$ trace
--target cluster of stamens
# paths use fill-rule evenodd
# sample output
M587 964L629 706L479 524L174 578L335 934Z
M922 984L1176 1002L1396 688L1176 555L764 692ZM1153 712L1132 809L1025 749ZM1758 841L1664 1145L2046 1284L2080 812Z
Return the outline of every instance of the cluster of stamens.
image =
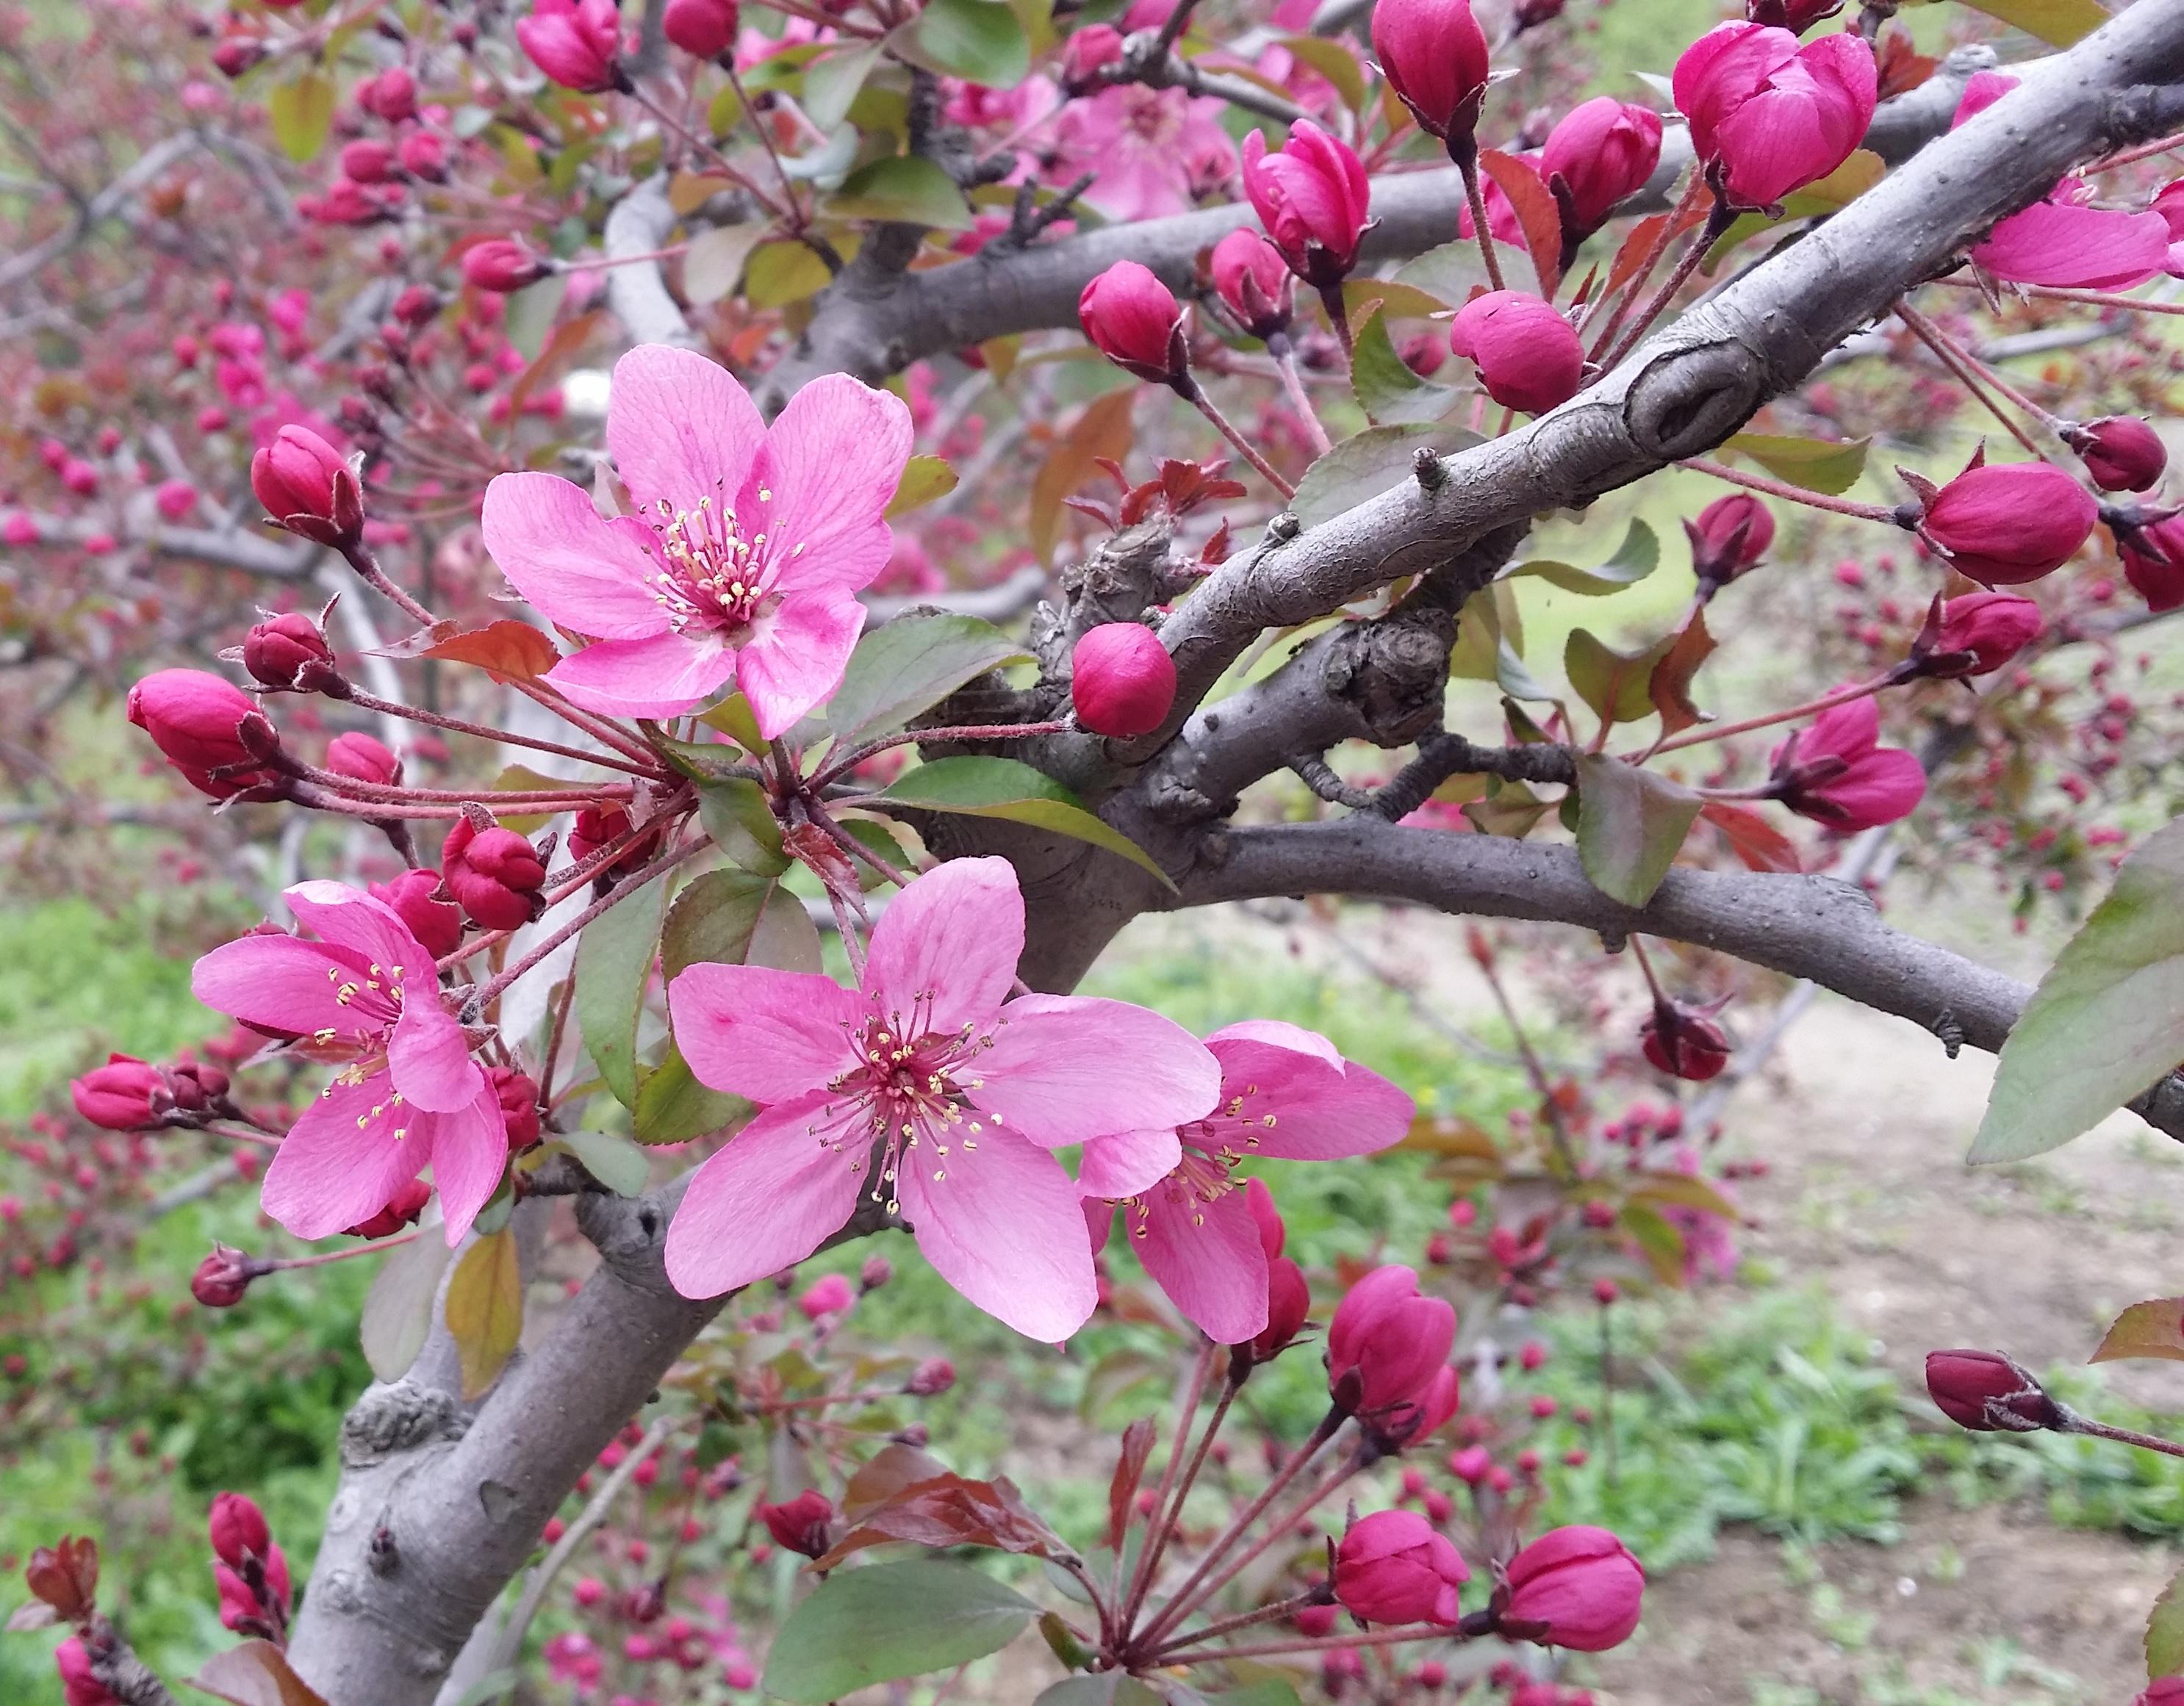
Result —
M854 1032L859 1064L833 1078L828 1088L858 1105L866 1117L866 1139L850 1159L852 1173L876 1167L871 1197L894 1214L901 1207L896 1188L900 1167L926 1164L916 1153L930 1143L933 1183L944 1182L950 1164L962 1164L956 1155L974 1156L988 1124L1002 1128L1003 1116L970 1105L965 1098L984 1082L965 1071L994 1037L968 1021L952 1033L932 1029L933 994L922 992L913 997L910 1014L872 1013ZM828 1135L820 1140L838 1153L844 1147L842 1139ZM827 1125L838 1130L829 1105Z
M756 619L777 576L766 553L767 533L762 531L745 540L733 506L709 496L700 498L694 509L677 510L666 497L655 501L660 520L651 523L664 568L654 576L653 596L667 613L671 630L680 635L741 630ZM757 495L761 503L771 501L772 491L761 486ZM800 542L787 554L793 558L805 549Z
M1257 1148L1265 1130L1274 1127L1277 1116L1268 1114L1250 1118L1245 1114L1249 1098L1258 1094L1258 1086L1251 1084L1206 1118L1177 1130L1184 1148L1177 1168L1151 1188L1157 1191L1178 1186L1195 1200L1191 1209L1193 1226L1205 1225L1203 1208L1241 1186L1231 1170ZM1139 1239L1149 1236L1150 1194L1123 1199L1121 1205L1133 1220L1132 1234Z

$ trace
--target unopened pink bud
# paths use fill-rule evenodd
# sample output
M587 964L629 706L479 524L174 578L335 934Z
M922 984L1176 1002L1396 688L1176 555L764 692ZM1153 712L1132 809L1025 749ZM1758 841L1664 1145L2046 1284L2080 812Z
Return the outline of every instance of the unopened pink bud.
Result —
M1178 681L1173 660L1156 634L1139 623L1120 622L1100 625L1087 631L1077 642L1072 656L1072 698L1078 724L1093 733L1116 738L1131 738L1150 733L1162 725L1173 703Z

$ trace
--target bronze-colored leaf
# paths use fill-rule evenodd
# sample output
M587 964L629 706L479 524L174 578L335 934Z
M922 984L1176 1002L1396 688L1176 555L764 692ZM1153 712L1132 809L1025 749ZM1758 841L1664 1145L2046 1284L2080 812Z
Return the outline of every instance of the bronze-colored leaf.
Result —
M1053 1559L1072 1559L1077 1554L1024 1504L1014 1484L1004 1476L991 1481L972 1481L950 1472L905 1486L882 1503L865 1512L858 1525L810 1566L816 1570L831 1570L850 1554L871 1546L898 1541L932 1548L976 1546Z
M501 681L532 680L548 673L561 659L551 638L527 624L513 619L499 619L478 629L465 630L451 618L384 647L382 655L399 659L421 658L465 663L482 669Z
M190 1686L236 1706L327 1706L325 1698L297 1675L281 1648L263 1639L251 1641L214 1656L191 1681Z
M1133 1421L1123 1431L1120 1456L1110 1485L1108 1501L1109 1520L1105 1544L1112 1550L1120 1552L1134 1498L1157 1431L1154 1419L1146 1416Z

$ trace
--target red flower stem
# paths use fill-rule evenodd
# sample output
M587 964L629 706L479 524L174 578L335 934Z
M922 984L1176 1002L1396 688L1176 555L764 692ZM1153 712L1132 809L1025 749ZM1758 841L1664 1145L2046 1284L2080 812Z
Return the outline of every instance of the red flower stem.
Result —
M2184 1444L2152 1435L2113 1426L2070 1412L2066 1425L2057 1431L2103 1438L2175 1457L2184 1458Z
M1711 246L1726 227L1724 205L1718 202L1713 214L1690 233L1686 249L1666 280L1622 336L1612 355L1600 364L1604 370L1612 370L1630 353L1704 258Z
M1487 210L1476 163L1458 164L1482 259L1491 290L1501 291L1506 287L1490 228Z
M1312 1463L1349 1418L1332 1408L1305 1445L1273 1476L1265 1488L1231 1521L1162 1610L1146 1628L1144 1639L1150 1643L1188 1613L1196 1600L1192 1597L1218 1562L1273 1502Z
M1122 1604L1118 1620L1124 1632L1128 1631L1156 1573L1172 1525L1165 1518L1210 1374L1217 1348L1209 1341L1201 1346L1194 1361L1185 1395L1179 1407L1174 1435L1155 1495L1150 1530Z
M655 877L713 844L702 837L654 860L636 871L566 924L554 931L478 990L475 997L477 1009L483 1010L518 979L567 940Z
M298 762L294 769L308 781L359 802L393 804L459 804L482 800L480 792L416 788L377 783ZM593 786L574 784L562 789L527 791L488 791L488 796L496 806L532 806L556 810L578 809L607 799L626 801L632 797L633 787L631 783L604 783Z
M776 202L730 161L710 139L700 137L642 90L631 90L629 97L695 153L709 160L716 169L757 200L768 212L777 217L788 217Z
M680 258L687 253L690 244L685 242L642 253L604 257L588 258L568 267L567 270L596 271L616 267L661 261Z
M1319 287L1318 295L1343 353L1346 366L1354 365L1355 354L1354 340L1341 288L1338 286Z
M281 1140L280 1135L266 1135L266 1131L241 1131L214 1122L209 1122L202 1128L210 1134L269 1148L276 1148Z
M1547 1125L1550 1139L1568 1179L1574 1181L1583 1175L1556 1096L1553 1083L1524 1026L1491 955L1479 955L1476 961L1513 1038L1538 1101L1539 1111Z
M1635 931L1628 939L1636 960L1641 968L1650 992L1657 1001L1664 1001L1666 998L1642 945L1642 939Z
M1385 1646L1429 1639L1443 1639L1459 1642L1471 1638L1460 1627L1424 1626L1399 1628L1322 1637L1190 1652L1171 1652L1162 1654L1162 1664L1173 1665L1301 1653L1318 1653L1349 1648Z
M1666 215L1640 266L1624 289L1622 297L1602 332L1586 358L1592 364L1603 366L1602 357L1618 335L1630 309L1673 238L1678 224L1694 204L1702 186L1702 178L1696 170L1676 203ZM1596 308L1602 299L1595 298Z
M560 881L543 892L549 908L590 884L597 875L612 867L641 839L653 832L656 825L649 823L641 828L635 828L595 850L590 857L567 868ZM443 974L483 951L498 947L513 936L512 930L486 932L436 961L437 969Z
M460 807L450 804L406 804L387 802L367 803L327 792L308 781L297 781L287 797L295 803L314 809L348 816L375 823L396 820L444 820L461 815Z
M1816 492L1762 475L1750 474L1703 458L1688 458L1677 464L1736 486L1834 514L1899 525L1895 510L1885 506L1869 504Z
M2086 169L2099 171L2112 169L2184 147L2184 133L2161 138L2111 155Z
M1188 398L1201 413L1268 482L1275 487L1285 501L1294 496L1295 487L1284 479L1240 433L1194 382Z
M1290 1531L1311 1510L1362 1466L1360 1454L1353 1452L1349 1459L1329 1472L1283 1516L1268 1523L1262 1536L1238 1554L1199 1588L1188 1603L1176 1610L1174 1602L1162 1620L1162 1632L1170 1632L1173 1642L1191 1638L1173 1637L1173 1625L1203 1606L1233 1579Z
M1331 441L1318 417L1296 367L1293 351L1285 347L1275 361L1285 392L1303 423L1318 453L1323 455L1331 448Z
M2161 302L2099 291L2013 285L2012 289L2024 297L2173 315L2184 315L2184 303ZM1974 281L1949 278L1931 280L1928 282L1956 289L1977 291L1981 287Z
M805 785L812 790L822 788L879 753L915 742L921 743L961 741L995 741L1027 738L1068 731L1072 725L1067 720L1006 725L974 725L911 730L865 742L839 758L832 756Z
M1162 1542L1177 1530L1186 1500L1201 1472L1213 1442L1222 1427L1240 1388L1240 1381L1232 1378L1227 1381L1206 1428L1201 1436L1191 1459L1176 1490L1160 1536ZM1149 1589L1154 1577L1149 1570L1145 1581Z
M312 1268L365 1256L394 1248L415 1241L421 1234L421 1228L413 1228L406 1231L377 1241L303 1257L273 1259L266 1264L266 1272Z
M1654 747L1655 755L1763 729L1818 714L1871 696L1893 683L1887 674L1867 681L1840 689L1804 703L1735 723L1696 730Z
M2036 459L2047 460L2047 453L2025 432L2021 425L1986 393L1989 386L2053 431L2059 425L2055 418L2000 380L1991 370L1982 370L1974 358L1932 323L1899 299L1893 310L1898 319Z
M717 62L726 72L731 86L738 98L744 116L749 119L777 175L788 207L787 221L793 235L801 235L809 225L792 180L780 158L763 115L753 106L735 65L733 48L720 56Z
M666 771L656 764L643 768L621 758L488 727L448 715L379 698L361 692L353 692L348 701L359 708L503 744L544 752L648 778L665 776Z
M1282 1617L1324 1601L1315 1592L1308 1592L1248 1612L1237 1614L1176 1637L1170 1647L1178 1648L1229 1633L1242 1628ZM1164 1653L1158 1656L1162 1663L1167 1662Z
M437 620L429 610L407 592L395 585L381 569L375 554L359 541L343 549L343 555L360 579L420 624L428 627Z
M627 757L647 764L657 763L657 756L652 749L607 720L577 708L543 681L510 680L509 685L567 721Z

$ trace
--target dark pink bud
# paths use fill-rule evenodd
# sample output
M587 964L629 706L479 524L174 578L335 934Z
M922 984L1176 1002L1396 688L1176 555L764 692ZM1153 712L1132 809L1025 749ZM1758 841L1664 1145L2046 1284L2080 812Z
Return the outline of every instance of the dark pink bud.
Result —
M814 1559L825 1553L830 1544L828 1529L835 1512L830 1500L816 1490L809 1490L779 1505L760 1500L756 1512L776 1542L784 1548Z
M263 1270L241 1251L217 1244L195 1270L190 1286L196 1301L209 1308L227 1308L241 1302L250 1283Z
M1752 22L1787 30L1799 36L1818 23L1841 12L1845 0L1747 0L1747 17Z
M1118 262L1090 281L1079 296L1079 317L1087 336L1105 356L1128 372L1144 380L1180 386L1189 382L1188 356L1182 330L1183 310L1172 292L1150 270L1134 261Z
M544 866L530 842L516 832L496 826L478 831L466 819L457 819L443 846L443 880L445 886L469 918L483 928L498 931L515 930L538 915L544 905L539 892L544 880Z
M736 0L667 0L661 20L662 31L671 44L699 58L711 60L724 53L734 40L739 23Z
M1389 84L1424 131L1448 143L1451 158L1467 161L1476 153L1472 140L1490 68L1488 44L1467 0L1379 0L1371 14L1371 37L1375 55Z
M798 1306L807 1320L816 1320L823 1316L836 1315L850 1308L855 1301L855 1292L846 1276L829 1274L805 1289L798 1299Z
M266 45L261 39L231 36L220 42L211 55L213 64L224 75L231 79L239 78L264 60L267 53Z
M1962 1427L1973 1431L2036 1431L2058 1427L2064 1414L2030 1371L2005 1356L1981 1350L1955 1349L1929 1353L1925 1365L1929 1395L1945 1415Z
M127 1131L151 1129L162 1124L162 1114L171 1103L164 1079L158 1069L137 1059L114 1053L107 1064L71 1081L71 1098L79 1114L92 1125L111 1131Z
M1683 523L1691 547L1694 571L1706 596L1755 567L1774 541L1775 525L1770 511L1755 495L1740 492L1721 498L1705 507L1696 520Z
M884 1286L893 1280L894 1272L892 1263L883 1256L875 1255L866 1259L861 1267L859 1281L860 1289L868 1292Z
M215 1495L210 1509L208 1524L209 1540L215 1556L231 1567L240 1570L252 1557L262 1561L270 1555L271 1540L269 1525L261 1509L248 1496L224 1491Z
M1769 210L1792 192L1828 175L1845 161L1863 140L1876 104L1877 74L1872 49L1852 31L1828 35L1802 47L1789 31L1752 23L1728 23L1702 36L1678 60L1671 82L1676 107L1688 119L1695 152L1718 192L1731 207Z
M1394 1509L1373 1514L1351 1525L1337 1547L1333 1588L1343 1607L1364 1622L1385 1624L1426 1623L1451 1628L1460 1620L1459 1588L1468 1580L1469 1571L1454 1545L1415 1512Z
M952 1363L945 1358L932 1358L920 1363L913 1371L905 1386L905 1391L912 1396L934 1396L951 1389L957 1376Z
M2155 485L2165 470L2166 451L2162 439L2148 421L2137 417L2109 416L2078 425L2065 434L2066 439L2079 453L2094 482L2105 492L2147 491Z
M2110 520L2127 581L2145 599L2150 610L2157 614L2184 606L2184 515L2164 515L2157 520L2140 523L2111 511Z
M527 1075L509 1066L497 1066L488 1069L488 1081L493 1091L504 1120L509 1149L518 1152L538 1142L542 1130L538 1085Z
M1109 65L1119 64L1123 56L1123 36L1112 25L1094 24L1074 31L1067 40L1061 78L1065 92L1075 96L1090 90L1099 82L1099 73Z
M2084 544L2098 518L2097 503L2078 482L2051 464L2042 462L1974 466L1944 485L1926 504L1918 530L1946 553L1956 570L1986 585L2018 585L2038 579L2061 566Z
M369 892L397 913L418 942L437 959L454 951L460 944L463 931L461 909L453 903L432 898L443 885L440 873L429 868L407 870L388 882L370 884Z
M2171 1675L2154 1680L2132 1700L2131 1706L2184 1706L2184 1676ZM69 1706L78 1706L78 1703L71 1696Z
M389 124L400 124L417 116L417 92L415 76L406 67L396 66L382 71L357 89L356 97L359 106Z
M1115 738L1130 738L1148 734L1161 727L1173 705L1178 681L1173 661L1156 632L1139 623L1117 622L1100 625L1087 631L1076 645L1072 656L1072 697L1078 723L1091 732Z
M1245 189L1261 222L1293 274L1317 289L1335 286L1355 268L1364 233L1371 227L1369 184L1362 161L1352 149L1306 118L1293 123L1287 142L1279 152L1267 153L1262 132L1251 131L1244 142L1242 173Z
M1633 1632L1640 1619L1646 1575L1637 1560L1612 1531L1591 1526L1574 1525L1552 1530L1514 1555L1507 1567L1507 1597L1499 1613L1499 1626L1507 1635L1584 1652L1602 1652L1620 1644Z
M369 734L352 731L338 736L329 744L323 768L337 775L364 781L387 786L398 786L402 779L402 760L384 744Z
M2045 627L2041 608L2031 600L2007 592L1991 591L1965 595L1942 604L1930 650L1922 658L1914 647L1919 674L1943 680L1991 674L2039 638Z
M1293 277L1278 250L1258 231L1240 228L1228 234L1213 247L1210 268L1216 291L1237 322L1256 336L1268 340L1285 331L1292 313Z
M1467 1485L1475 1486L1484 1481L1493 1467L1490 1453L1483 1447L1474 1445L1459 1449L1450 1455L1447 1464L1451 1472Z
M405 287L396 297L391 311L396 320L413 328L421 327L437 317L444 303L439 292L425 285L411 285Z
M393 145L380 138L359 138L343 146L339 157L342 173L355 181L365 184L376 184L387 181L395 175L398 157Z
M1295 1342L1306 1325L1312 1304L1309 1286L1297 1263L1285 1257L1275 1256L1268 1260L1268 1305L1267 1326L1245 1346L1233 1348L1254 1365L1268 1362Z
M1446 1301L1418 1294L1416 1273L1407 1266L1389 1265L1377 1269L1351 1286L1337 1308L1329 1330L1328 1355L1330 1390L1336 1404L1348 1412L1373 1418L1385 1431L1415 1414L1447 1361L1455 1335L1455 1311Z
M473 245L463 253L460 266L465 281L475 288L499 295L518 291L547 275L553 270L551 264L517 239L493 239Z
M1467 303L1452 322L1450 342L1453 353L1473 359L1487 393L1498 403L1530 414L1542 414L1573 397L1583 383L1584 347L1574 329L1562 314L1536 295L1505 289L1483 293Z
M1689 1081L1702 1082L1715 1078L1724 1068L1730 1055L1730 1043L1723 1030L1708 1014L1663 998L1657 998L1652 1014L1641 1028L1641 1045L1645 1059L1660 1072Z
M126 701L127 720L146 731L169 761L193 778L212 770L254 763L255 756L237 733L246 719L263 717L257 705L233 685L219 676L198 670L170 669L146 676L132 687Z
M388 1202L370 1218L344 1230L345 1235L370 1240L388 1237L419 1220L431 1198L431 1188L421 1179L411 1179L397 1186Z
M1869 695L1825 710L1774 750L1770 787L1789 809L1840 831L1851 832L1895 821L1908 814L1924 796L1926 778L1917 758L1906 750L1878 746L1878 709Z
M632 828L626 809L619 805L603 808L587 808L576 815L567 842L571 859L581 864L604 847L621 841ZM597 874L597 880L607 880L634 872L655 855L660 845L656 831L634 839L617 859Z
M186 480L172 479L162 482L155 490L153 496L154 505L162 519L171 523L179 523L189 518L198 507L199 495L196 487Z
M438 131L420 129L404 136L398 147L398 158L403 169L413 176L429 182L439 182L446 177L448 153L448 140Z
M282 425L273 443L256 452L249 470L254 492L272 521L315 542L341 549L353 545L361 537L362 515L361 492L354 472L332 446L305 427Z
M304 614L290 612L263 620L250 629L242 647L242 662L253 678L270 689L307 690L320 682L340 680L334 668L334 654L318 623Z
M1602 96L1580 104L1553 128L1542 149L1538 169L1557 195L1564 214L1567 236L1579 240L1600 228L1616 205L1646 186L1659 161L1663 131L1659 116L1648 108Z
M553 81L580 92L596 93L624 86L627 81L618 64L621 22L615 0L538 0L530 16L519 19L515 27L519 44L539 69Z

